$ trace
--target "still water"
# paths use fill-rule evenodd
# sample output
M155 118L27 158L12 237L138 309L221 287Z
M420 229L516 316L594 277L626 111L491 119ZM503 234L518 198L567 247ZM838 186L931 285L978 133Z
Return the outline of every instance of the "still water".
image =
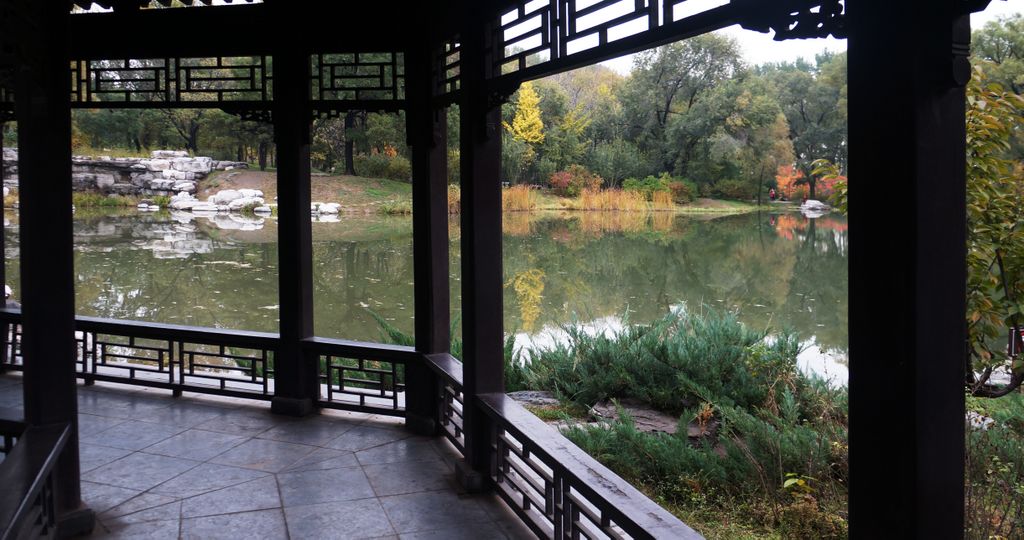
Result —
M575 321L597 331L613 331L625 322L646 323L679 306L733 311L752 328L797 331L806 348L800 359L804 367L844 383L846 378L847 328L847 225L842 218L807 219L797 214L756 214L715 218L593 212L570 214L506 214L504 218L504 325L520 345L543 345L559 338L559 325ZM195 217L190 214L79 211L74 222L77 312L82 315L245 330L277 331L278 323L276 221L233 216ZM414 314L411 218L406 217L344 216L313 224L314 247L315 327L316 335L370 341L383 340L375 314L411 335ZM18 297L18 232L16 218L9 210L5 228L8 282ZM459 316L459 226L455 219L450 223L452 312Z

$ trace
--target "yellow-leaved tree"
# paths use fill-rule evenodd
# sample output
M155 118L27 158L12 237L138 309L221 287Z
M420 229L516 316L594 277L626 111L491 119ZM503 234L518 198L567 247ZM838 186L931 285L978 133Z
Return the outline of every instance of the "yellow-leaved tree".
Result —
M511 124L503 122L505 128L515 140L522 143L523 148L518 161L519 174L529 169L536 158L536 151L535 146L544 142L544 127L539 106L540 98L531 82L525 82L520 87L516 104L516 110Z

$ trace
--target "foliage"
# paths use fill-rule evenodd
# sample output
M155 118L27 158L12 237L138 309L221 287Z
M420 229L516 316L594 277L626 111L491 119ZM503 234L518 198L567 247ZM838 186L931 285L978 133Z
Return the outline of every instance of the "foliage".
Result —
M708 186L705 191L709 196L719 198L737 200L750 200L756 198L756 191L757 187L741 180L735 179L724 179Z
M1019 164L1007 156L1010 146L1010 136L1024 107L1024 97L1004 91L999 85L987 82L984 67L978 67L968 89L967 138L968 287L967 306L969 372L967 381L971 391L977 394L999 395L1010 391L1024 380L1024 365L1019 360L1012 367L1013 375L1010 384L1004 388L996 388L987 381L993 370L1006 365L1005 336L1008 328L1020 327L1024 323L1019 316L1024 310L1024 219L1024 208L1020 203L1024 191Z
M411 215L413 211L412 204L410 201L387 201L378 206L378 213L385 215Z
M993 400L968 397L968 408L972 413L989 416L993 422L985 428L967 425L965 537L982 539L997 538L1018 538L1024 535L1024 395L1016 394Z
M744 501L765 500L771 508L759 518L793 538L841 537L845 533L846 431L846 392L800 374L796 367L799 340L789 333L766 339L766 333L747 330L730 315L671 314L649 325L627 325L623 330L610 334L590 333L575 325L566 326L567 342L547 349L531 351L525 374L529 388L551 390L564 400L584 408L605 398L634 398L679 416L679 431L674 435L641 432L623 409L618 422L607 425L574 425L565 433L572 441L628 480L653 493L658 501L669 506L716 506ZM689 439L690 425L702 431L717 430L716 438ZM797 497L784 485L794 476L804 484Z
M670 181L668 186L674 202L678 204L684 204L694 201L697 189L695 183L684 179Z
M354 156L355 166L360 175L375 178L385 178L403 181L411 181L411 164L409 160L403 156L396 154L389 155L386 153L374 153L374 154Z
M838 167L827 160L817 160L812 163L813 169L812 174L819 177L819 181L822 187L820 193L829 196L829 200L833 207L844 215L848 215L848 181L846 176L842 175Z
M785 199L792 200L800 200L807 197L808 193L806 187L800 184L804 177L804 173L792 165L783 165L778 168L776 174L776 183L779 192Z
M447 199L448 213L452 215L461 213L461 187L457 184L449 184L447 191Z
M592 173L581 165L572 165L566 170L555 173L549 179L549 185L554 192L560 195L575 197L585 190L594 190L598 189L603 185L604 181L600 176Z
M105 195L101 193L91 192L76 192L72 194L72 204L77 208L102 207L114 208L119 207L135 207L138 203L138 198L118 195Z
M626 179L623 183L623 189L627 191L633 191L641 194L647 200L652 200L655 192L671 192L669 185L672 180L666 173L658 177L652 176L648 176L642 179L632 178Z

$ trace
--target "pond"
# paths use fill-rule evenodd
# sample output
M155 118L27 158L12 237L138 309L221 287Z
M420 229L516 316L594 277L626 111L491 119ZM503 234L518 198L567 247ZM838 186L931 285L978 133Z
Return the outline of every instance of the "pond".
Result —
M845 383L847 346L847 226L843 218L829 217L811 220L794 213L696 217L661 214L587 212L583 213L514 213L504 215L504 325L520 345L549 343L559 337L559 324L577 322L599 331L615 330L625 322L647 323L675 308L728 310L752 328L797 331L806 348L800 359L803 367ZM80 315L246 330L278 331L276 221L236 216L197 217L186 213L138 213L134 211L78 212L74 225L77 311ZM316 335L368 341L383 341L377 316L411 335L413 328L412 226L410 217L344 215L313 224L314 247L315 327ZM8 281L18 298L18 231L15 213L8 211L5 229ZM456 218L450 222L452 313L459 317L459 226Z

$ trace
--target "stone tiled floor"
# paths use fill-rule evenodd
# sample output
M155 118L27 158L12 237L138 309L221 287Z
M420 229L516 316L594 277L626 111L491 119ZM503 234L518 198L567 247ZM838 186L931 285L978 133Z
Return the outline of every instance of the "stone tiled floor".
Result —
M83 500L98 514L95 538L298 539L347 538L451 539L528 538L533 536L494 495L463 495L454 481L453 465L456 455L445 440L411 436L397 419L354 413L325 412L312 418L292 419L270 415L268 403L187 394L175 400L167 391L101 384L90 387L79 386L81 452ZM0 375L0 409L20 413L21 389L18 375Z

